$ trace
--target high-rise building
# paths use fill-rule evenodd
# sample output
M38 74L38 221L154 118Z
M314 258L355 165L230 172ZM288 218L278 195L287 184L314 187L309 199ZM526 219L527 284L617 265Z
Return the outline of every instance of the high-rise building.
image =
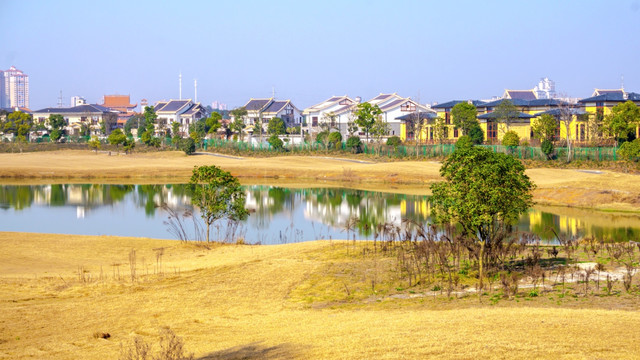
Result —
M72 98L71 96L70 106L73 107L74 107L87 104L87 102L85 98L80 96L73 96Z
M0 71L0 107L7 108L13 108L18 107L25 108L29 108L29 76L25 74L20 70L16 69L15 66L11 66L9 70L4 71Z

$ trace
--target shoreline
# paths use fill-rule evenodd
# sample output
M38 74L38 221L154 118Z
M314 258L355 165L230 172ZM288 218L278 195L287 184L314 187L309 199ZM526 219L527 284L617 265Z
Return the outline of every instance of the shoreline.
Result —
M440 163L432 161L356 162L349 159L309 156L290 156L261 158L209 156L202 155L188 156L181 152L171 151L125 155L96 154L87 150L63 150L51 152L0 154L0 184L7 185L65 183L150 184L187 183L193 166L215 165L229 171L244 184L278 184L303 187L339 187L421 195L430 195L429 184L442 180L439 174ZM629 213L640 213L640 183L638 176L606 170L590 171L583 169L530 168L525 171L537 186L534 192L534 200L537 205L570 207Z

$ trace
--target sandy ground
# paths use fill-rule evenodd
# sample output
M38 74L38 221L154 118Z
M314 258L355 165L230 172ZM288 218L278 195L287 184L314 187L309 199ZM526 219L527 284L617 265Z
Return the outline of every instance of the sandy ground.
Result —
M187 156L179 152L165 152L125 155L101 153L97 154L87 151L57 151L17 154L0 154L0 181L4 183L73 182L128 182L145 183L186 182L194 166L217 165L237 176L245 183L289 183L302 185L315 184L326 184L376 190L397 191L420 194L429 194L428 184L440 180L439 171L440 163L431 161L406 161L375 163L363 163L345 159L291 156L262 158L245 158L203 155ZM603 171L590 171L567 169L538 168L526 170L537 186L534 194L536 202L540 204L595 208L611 210L640 211L640 179L635 175Z
M136 335L156 345L160 328L169 327L184 339L187 348L199 359L389 359L412 358L457 359L488 358L634 359L640 351L640 332L635 330L640 320L640 313L636 311L577 308L546 308L524 303L505 306L478 305L469 308L439 309L431 303L414 302L405 307L406 300L397 300L357 307L313 308L290 295L327 261L316 255L335 243L317 242L271 246L218 246L209 250L172 241L114 237L75 236L0 232L0 359L116 359L121 343L126 344ZM129 253L136 249L137 282L131 283ZM98 339L91 336L96 332L110 333L110 339ZM162 259L155 258L160 248L164 249ZM77 271L84 270L84 283Z

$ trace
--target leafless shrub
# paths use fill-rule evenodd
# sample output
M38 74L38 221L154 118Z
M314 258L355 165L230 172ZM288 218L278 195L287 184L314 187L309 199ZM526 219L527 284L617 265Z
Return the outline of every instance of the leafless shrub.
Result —
M136 250L132 249L129 254L129 262L130 268L131 282L135 282L137 278L136 271Z
M184 354L186 352L183 339L179 337L169 328L161 330L159 344L160 349L155 355L151 356L151 346L140 337L136 336L126 348L121 343L119 360L194 360L194 354Z

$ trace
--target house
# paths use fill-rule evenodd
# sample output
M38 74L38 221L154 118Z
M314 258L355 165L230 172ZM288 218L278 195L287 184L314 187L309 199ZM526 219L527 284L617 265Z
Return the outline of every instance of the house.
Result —
M247 114L244 120L247 127L247 132L253 133L253 126L256 124L262 123L263 129L266 129L270 119L277 117L282 119L286 127L294 127L300 125L302 125L303 117L300 110L289 100L275 100L274 98L258 99L251 98L243 107L247 110Z
M601 89L595 89L593 96L579 100L578 102L584 111L589 114L593 114L597 118L595 122L599 123L604 120L604 117L612 113L612 108L617 105L629 101L633 101L636 105L640 106L640 94L633 92L627 92L622 89L605 90ZM640 130L637 126L636 131L636 138L640 138Z
M445 124L447 129L445 138L449 140L457 140L462 134L461 130L454 126L453 119L451 112L454 106L460 103L465 102L469 103L473 105L477 108L485 104L485 102L480 100L454 100L430 106L436 113L437 117L444 119Z
M391 94L384 94L382 93L368 101L370 104L378 106L382 112L381 117L383 121L387 122L390 126L389 136L400 136L404 133L405 138L407 133L406 126L406 122L400 119L403 116L411 113L422 112L435 112L429 108L416 102L409 97L405 98L400 96L395 93Z
M507 89L504 93L502 98L505 99L509 99L513 100L517 99L522 100L534 100L538 98L537 93L535 90L511 90Z
M48 126L48 120L51 115L58 114L62 116L67 123L66 132L71 135L78 134L84 125L88 127L92 135L101 133L101 124L104 120L106 131L106 135L110 134L117 126L117 122L118 112L96 104L86 104L78 106L66 108L47 108L39 110L33 112L33 116L34 122Z
M180 123L180 131L184 137L189 133L189 127L194 124L199 120L207 117L207 111L200 103L196 103L189 99L177 100L161 101L157 102L154 108L157 118L156 130L171 129L173 123Z
M130 95L104 95L103 100L103 104L100 105L107 108L119 113L117 121L117 128L123 128L129 118L130 118L135 114L134 110L137 106L137 104L130 104Z
M329 127L338 129L342 133L346 133L347 122L348 122L347 116L352 108L360 102L360 98L352 99L345 95L343 96L333 96L322 102L314 105L303 110L302 114L304 117L306 125L306 130L309 132L320 131L320 125L327 122L330 122Z

